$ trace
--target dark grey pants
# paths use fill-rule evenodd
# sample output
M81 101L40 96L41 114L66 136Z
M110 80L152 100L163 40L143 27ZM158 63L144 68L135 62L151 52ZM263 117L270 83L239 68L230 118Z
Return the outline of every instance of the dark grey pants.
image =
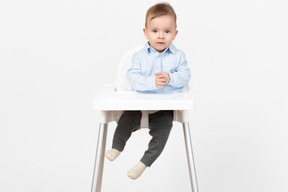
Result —
M163 150L165 146L169 136L172 127L173 121L173 111L159 111L149 115L149 129L150 129L149 133L152 137L149 143L148 147L140 161L146 165L146 166L150 167L153 163L159 156ZM127 141L130 137L133 131L140 129L140 124L142 115L142 111L124 111L120 119L119 119L117 127L115 131L113 141L112 148L116 149L120 151L123 151Z

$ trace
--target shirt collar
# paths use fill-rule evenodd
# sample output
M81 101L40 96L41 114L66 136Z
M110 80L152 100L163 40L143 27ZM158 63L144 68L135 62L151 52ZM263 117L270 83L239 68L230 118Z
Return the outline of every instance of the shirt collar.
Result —
M147 42L144 47L145 51L149 54L152 52L159 52L157 51L152 47L151 47L149 42ZM173 54L177 53L176 52L176 48L172 42L171 45L162 52L166 52L168 51L172 53Z

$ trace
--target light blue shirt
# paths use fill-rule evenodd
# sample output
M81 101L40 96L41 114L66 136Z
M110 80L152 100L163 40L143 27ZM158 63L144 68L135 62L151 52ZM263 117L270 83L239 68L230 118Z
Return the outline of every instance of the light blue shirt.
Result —
M172 44L161 53L160 53L150 46L148 41L144 48L139 51L133 55L132 60L132 66L127 72L127 77L131 85L132 90L141 92L152 93L165 93L178 92L182 90L188 84L190 77L190 71L187 65L184 53L180 50L176 49L176 47ZM165 88L159 88L156 86L155 77L157 72L165 72L169 74L170 78L170 82L163 87Z

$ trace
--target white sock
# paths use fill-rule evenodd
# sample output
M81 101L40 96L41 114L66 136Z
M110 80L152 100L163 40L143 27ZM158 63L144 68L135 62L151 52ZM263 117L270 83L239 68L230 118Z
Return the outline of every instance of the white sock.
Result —
M120 154L121 152L115 149L110 149L112 150L107 151L105 154L106 157L111 161L115 160Z
M140 161L140 162L131 169L129 170L127 174L130 179L134 179L134 180L141 176L141 175L147 167L147 166Z

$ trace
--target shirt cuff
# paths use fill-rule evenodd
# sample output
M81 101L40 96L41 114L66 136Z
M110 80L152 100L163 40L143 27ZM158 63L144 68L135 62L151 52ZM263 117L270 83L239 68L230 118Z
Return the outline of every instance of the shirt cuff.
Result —
M166 85L173 85L173 79L174 81L173 74L172 73L168 73L168 74L170 78L170 80L168 84Z
M154 75L147 78L147 79L149 86L150 84L152 89L157 89L156 82L156 76Z

